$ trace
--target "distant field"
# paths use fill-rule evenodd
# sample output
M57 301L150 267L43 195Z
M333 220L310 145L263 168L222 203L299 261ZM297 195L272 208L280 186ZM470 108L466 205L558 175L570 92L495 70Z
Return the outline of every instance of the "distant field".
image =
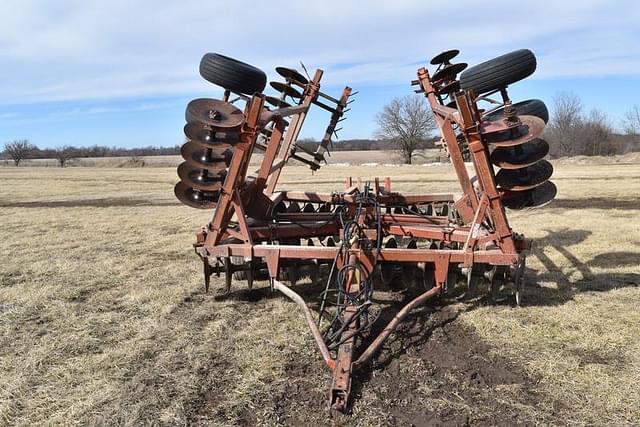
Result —
M149 167L176 167L183 161L182 157L177 155L173 156L140 156L135 158L129 157L115 157L81 158L71 160L68 167L126 168ZM402 165L402 160L398 152L390 151L370 150L372 151L342 151L332 152L327 158L328 164L337 166L358 165L372 166L383 165ZM640 152L623 155L604 157L597 157L579 156L557 160L563 163L578 164L600 164L640 162ZM414 165L448 162L446 155L441 149L432 149L418 150L414 156ZM56 159L26 159L21 162L21 167L59 167ZM262 154L254 154L251 163L258 166L262 158ZM13 166L13 162L6 160L0 162L0 166ZM291 165L301 164L291 160Z
M211 213L182 206L171 193L176 177L174 167L134 168L64 168L4 167L0 169L0 214L2 218L0 249L0 425L99 424L327 425L325 402L329 372L324 368L298 308L281 295L270 295L263 282L250 294L242 283L235 283L233 296L222 301L203 293L200 262L191 249L195 231L209 220ZM632 425L640 418L640 160L636 155L602 159L572 159L554 163L559 198L543 210L509 213L513 228L536 240L526 271L528 287L524 308L514 308L508 301L494 306L481 299L469 301L447 300L416 311L393 337L368 371L354 378L354 415L344 420L345 425L476 424ZM345 176L392 176L394 189L418 192L456 191L459 187L449 165L427 166L330 166L312 174L305 167L287 167L281 181L282 189L342 190ZM347 163L352 158L382 165L390 163L387 152L348 153L333 153L334 163ZM392 313L407 294L380 289L375 298ZM317 299L317 288L302 284L297 288L309 300Z
M139 161L132 161L132 157L113 157L85 158L73 159L68 166L101 167L111 168L116 167L141 167L141 160L145 167L175 167L183 161L182 156L174 156L140 156L135 159ZM329 164L352 164L356 165L376 163L381 164L397 164L402 163L399 153L392 151L341 151L331 152L327 159ZM446 156L444 152L438 149L418 150L415 156L415 163L422 163L446 161ZM26 159L20 165L25 166L58 167L56 159ZM252 163L258 165L262 156L256 153L252 159ZM13 163L6 159L2 164L10 167Z

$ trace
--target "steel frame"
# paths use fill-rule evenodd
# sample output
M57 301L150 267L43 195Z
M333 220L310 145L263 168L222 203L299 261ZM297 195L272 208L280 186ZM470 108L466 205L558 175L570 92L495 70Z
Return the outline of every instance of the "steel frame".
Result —
M445 107L431 83L428 71L420 67L415 81L429 102L461 187L462 195L444 194L405 195L392 191L389 177L382 184L377 178L372 188L347 178L346 191L330 193L276 191L282 167L293 157L317 170L349 101L351 89L346 87L338 100L320 92L322 70L318 70L306 86L299 105L271 111L264 109L264 97L258 93L248 100L244 111L246 118L213 219L197 234L196 253L203 259L206 290L214 273L226 272L225 292L229 292L233 269L251 269L258 265L266 267L272 290L278 290L300 306L325 363L333 373L328 405L333 411L346 412L350 396L352 372L368 363L392 332L411 310L452 286L448 281L448 273L453 267L471 273L474 265L504 266L507 270L518 266L529 243L511 230L501 202L487 148L480 131L480 114L472 93L458 92L455 96L456 108ZM358 266L363 273L348 274L344 292L355 296L379 263L398 263L433 269L434 285L408 303L365 350L355 353L359 334L357 321L353 321L359 307L347 302L341 315L343 324L348 326L342 331L339 348L332 352L327 346L312 313L302 298L280 279L283 269L302 260L334 261L339 268L345 265ZM321 144L310 160L296 153L296 142L307 113L313 104L333 113ZM336 214L338 210L358 224L359 236L338 246L301 246L285 243L293 239L338 237L344 241L346 230ZM362 245L363 241L379 242L390 236L438 242L439 248L390 248ZM428 204L453 206L456 216L427 215L410 208ZM456 139L456 132L462 133L469 145L475 179L471 179ZM277 207L298 202L322 206L329 212L283 212ZM258 148L264 149L264 158L254 179L246 180L251 154ZM378 207L389 211L378 216L371 205L360 209L357 204L366 191ZM269 124L274 125L264 146L256 142ZM244 258L245 266L233 266L231 256ZM318 101L319 96L334 103L335 108ZM407 207L402 213L391 212L397 206ZM284 117L290 117L291 124L286 129Z

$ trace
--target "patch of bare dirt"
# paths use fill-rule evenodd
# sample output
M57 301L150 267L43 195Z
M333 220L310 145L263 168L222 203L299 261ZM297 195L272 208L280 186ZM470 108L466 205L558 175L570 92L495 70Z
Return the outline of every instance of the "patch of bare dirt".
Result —
M276 413L278 422L287 425L398 425L425 426L454 425L526 425L541 423L561 423L555 418L556 409L548 406L544 397L535 390L535 381L519 366L493 353L490 346L484 343L473 330L457 318L464 307L425 307L409 317L377 356L372 364L355 374L353 381L353 401L351 413L340 420L329 419L326 403L330 375L319 360L292 356L286 363L286 387L274 388L274 394L260 402ZM256 423L255 413L247 412L241 422L244 426ZM380 328L394 315L396 309L383 313Z
M426 308L415 314L401 326L394 339L377 358L371 370L360 378L362 391L368 389L379 390L379 401L392 416L392 424L421 426L444 425L524 425L542 421L539 417L548 418L549 414L539 408L544 398L535 391L535 383L521 367L491 352L491 348L481 340L475 332L457 319L458 312L452 308L446 307L441 309Z

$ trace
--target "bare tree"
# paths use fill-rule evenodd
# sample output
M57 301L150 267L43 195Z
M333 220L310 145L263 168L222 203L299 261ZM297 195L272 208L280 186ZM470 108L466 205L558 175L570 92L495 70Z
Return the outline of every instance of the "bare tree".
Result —
M561 156L586 155L590 156L615 154L616 148L612 140L613 128L610 118L603 111L596 109L591 110L588 114L584 114L581 100L576 94L568 92L560 92L553 99L553 115L547 127L545 135L550 145L550 151L553 156Z
M623 127L626 134L632 136L636 139L640 134L640 105L632 105L632 108L626 112L625 117L623 120Z
M590 155L594 156L599 155L609 155L615 153L615 148L611 143L611 137L613 130L609 117L602 111L597 109L593 109L586 118L582 119L583 125L580 134L583 146L580 154Z
M64 168L70 160L72 160L75 156L76 149L73 147L65 145L66 146L55 148L55 156L58 161L60 168Z
M4 145L4 150L11 158L14 162L15 166L19 166L19 163L24 159L28 157L29 155L36 147L30 143L25 139L20 140L16 140L9 142Z
M375 116L379 127L377 131L377 135L382 138L391 140L397 146L401 153L405 163L411 164L414 151L419 148L424 141L436 127L435 121L433 115L424 98L413 96L407 96L394 99L384 107L382 111Z
M553 99L553 115L548 125L546 134L550 144L551 154L557 156L568 156L576 154L580 151L580 135L583 125L582 106L582 102L576 94L569 92L559 92Z

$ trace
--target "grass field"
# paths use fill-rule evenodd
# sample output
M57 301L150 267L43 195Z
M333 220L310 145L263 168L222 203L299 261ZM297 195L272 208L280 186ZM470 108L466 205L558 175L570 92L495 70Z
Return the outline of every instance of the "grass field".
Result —
M67 424L190 424L239 425L267 424L328 425L324 408L328 377L298 308L280 295L270 295L262 284L252 294L236 283L234 296L221 301L203 293L200 262L191 249L195 231L209 219L211 213L189 209L176 201L171 190L176 180L174 168L109 169L105 168L0 168L0 172L0 425ZM554 181L559 187L558 199L542 210L510 213L513 228L536 240L528 261L526 306L517 309L507 303L491 305L482 300L464 301L452 300L418 310L386 346L371 368L355 378L353 415L343 420L346 425L423 424L504 424L611 425L638 424L640 414L640 161L555 163ZM457 182L448 166L376 167L329 167L313 174L301 167L290 167L281 179L283 189L342 190L345 176L392 176L394 189L425 192L457 191ZM382 291L379 298L395 308L394 295ZM317 293L298 288L310 300Z
M179 155L159 155L158 156L112 157L76 158L70 160L67 166L78 167L115 168L143 167L176 167L185 160ZM326 157L329 164L338 165L348 165L401 164L402 160L400 152L388 151L368 150L370 151L333 151ZM414 163L418 164L434 162L447 161L446 154L439 148L417 150L414 154ZM30 167L58 167L58 161L54 159L24 159L19 165ZM263 155L257 151L252 157L251 164L259 165ZM0 162L0 166L14 165L11 160L6 159ZM303 165L292 159L291 164Z

